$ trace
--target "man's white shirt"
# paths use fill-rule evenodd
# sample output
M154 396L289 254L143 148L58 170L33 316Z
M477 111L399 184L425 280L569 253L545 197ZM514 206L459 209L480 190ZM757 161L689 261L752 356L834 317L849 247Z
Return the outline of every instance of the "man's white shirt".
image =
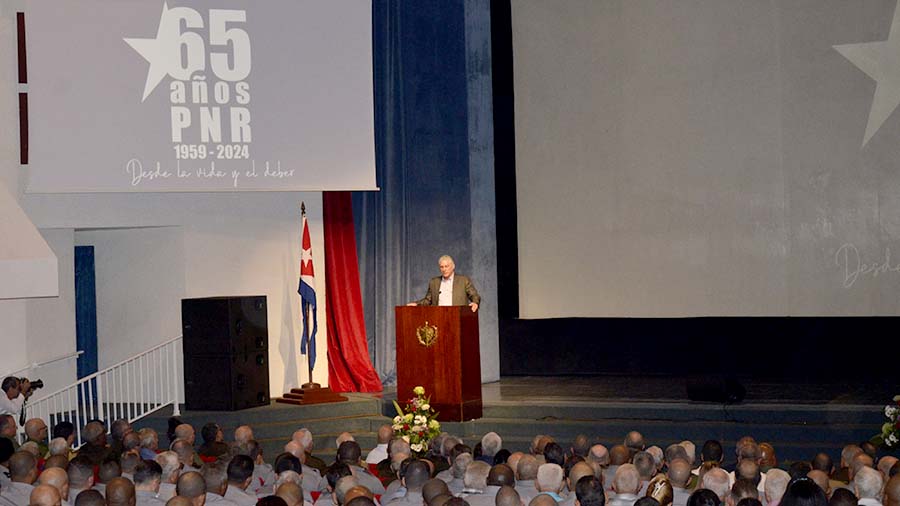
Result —
M453 298L453 283L454 275L448 279L441 277L440 290L438 301L438 306L451 306Z
M24 395L20 393L15 399L9 399L4 391L0 396L0 415L10 414L14 415L18 415L25 400Z

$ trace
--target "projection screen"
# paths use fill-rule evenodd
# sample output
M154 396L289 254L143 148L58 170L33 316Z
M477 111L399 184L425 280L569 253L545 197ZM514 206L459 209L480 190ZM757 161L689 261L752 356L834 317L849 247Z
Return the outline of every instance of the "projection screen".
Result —
M82 0L75 2L36 0L27 3L25 14L29 116L29 192L127 192L375 189L371 3L357 0L194 0Z
M900 101L897 58L900 53L900 21L893 2L824 2L703 0L511 0L514 64L520 317L670 317L716 315L897 315L900 308L900 254L900 204L900 115L891 114Z

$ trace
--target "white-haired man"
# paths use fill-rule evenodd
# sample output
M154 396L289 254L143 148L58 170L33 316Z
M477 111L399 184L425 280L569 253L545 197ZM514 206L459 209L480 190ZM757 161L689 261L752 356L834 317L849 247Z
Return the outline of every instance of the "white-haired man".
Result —
M306 456L305 464L308 466L318 470L320 475L324 476L327 466L323 460L315 456L311 453L314 446L313 434L307 428L301 428L293 433L292 438L295 441L301 444L304 449Z
M494 457L501 448L502 446L502 438L495 432L489 432L483 436L481 440L482 450L482 455L477 459L485 462L490 465L494 465Z
M539 465L536 481L536 486L538 495L543 494L549 495L558 503L562 502L563 498L559 495L565 485L564 476L564 471L559 465L551 463Z
M767 506L778 506L785 492L790 481L790 476L787 472L777 468L771 468L767 474L767 478L764 492Z
M858 498L858 504L861 506L881 506L882 493L884 486L884 482L881 473L869 467L863 467L854 474L852 484L854 491Z
M248 425L241 425L235 429L234 434L234 440L237 445L245 444L249 441L254 439L254 434L252 428Z
M321 492L325 490L322 477L317 470L305 464L306 456L304 449L300 444L293 440L284 445L284 451L293 455L300 461L302 469L302 481L301 488L303 489L306 500L312 502L311 492Z
M477 311L481 298L470 278L455 273L455 263L449 255L443 255L438 259L438 264L441 275L433 278L429 281L427 293L424 298L406 304L410 306L422 305L427 306L461 306L468 305L473 312Z
M141 428L138 432L140 439L140 457L144 460L155 460L157 453L159 440L157 432L151 428Z
M464 499L469 496L478 495L482 494L485 490L487 486L487 478L492 466L480 461L474 461L465 469L464 481L465 488L459 496Z
M632 506L639 498L637 494L641 486L640 475L638 471L633 464L626 463L621 465L616 470L612 482L612 489L616 494L614 498L608 502L608 506Z
M157 497L163 501L167 501L176 495L176 485L181 469L181 463L176 453L170 450L162 452L156 456L155 460L160 466L162 470L159 489Z
M60 437L58 437L51 440L48 446L50 456L61 455L68 457L70 448L67 439Z
M456 458L450 470L452 474L452 479L446 483L448 488L455 497L462 493L465 488L465 484L464 481L466 470L473 461L472 455L468 453L461 453Z
M719 497L720 502L724 503L729 493L731 488L728 474L720 468L713 468L704 474L700 481L700 488L704 488L712 491Z

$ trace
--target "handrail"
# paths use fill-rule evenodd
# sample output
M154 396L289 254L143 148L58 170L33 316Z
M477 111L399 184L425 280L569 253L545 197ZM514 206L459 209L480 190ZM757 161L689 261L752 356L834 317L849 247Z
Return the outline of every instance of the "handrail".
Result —
M95 378L99 375L132 361L138 357L152 352L158 349L182 339L182 336L178 336L155 346L145 351L125 359L102 370L91 374L79 379L76 383L84 382ZM66 390L72 386L68 386L51 393L32 402L37 402L43 400Z
M76 434L76 447L83 443L81 432L86 423L93 419L100 419L108 422L114 419L122 418L132 422L169 405L173 405L173 416L180 416L179 403L181 399L179 388L183 381L178 361L182 356L181 336L166 341L87 376L66 387L26 404L28 418L42 418L48 426L54 426L61 421L68 421L74 425Z
M84 353L83 349L73 352L39 363L35 362L30 365L3 376L3 377L12 376L19 377L23 372L41 367L60 361L72 358L76 358Z

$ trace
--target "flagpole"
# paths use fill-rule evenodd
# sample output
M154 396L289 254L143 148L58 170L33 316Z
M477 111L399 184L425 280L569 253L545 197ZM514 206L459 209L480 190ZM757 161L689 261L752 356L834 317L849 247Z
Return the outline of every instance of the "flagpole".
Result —
M313 366L308 352L307 354L308 376L308 382L302 385L301 388L305 389L314 388L320 388L319 384L313 382ZM308 334L309 312L311 308L304 307L302 303L301 304L302 319L304 323L304 332L302 339L310 341L314 338ZM301 223L303 223L306 217L305 202L301 201ZM307 349L309 349L310 343L307 343Z

